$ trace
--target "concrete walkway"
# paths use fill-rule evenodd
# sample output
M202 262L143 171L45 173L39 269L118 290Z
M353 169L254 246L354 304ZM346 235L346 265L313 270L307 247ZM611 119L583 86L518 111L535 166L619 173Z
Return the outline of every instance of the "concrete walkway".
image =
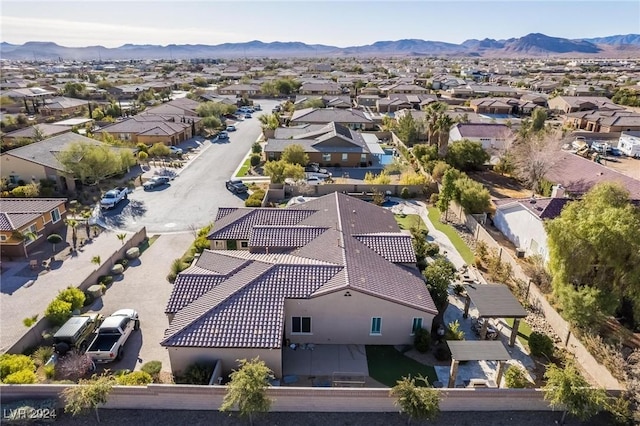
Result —
M57 295L59 291L71 286L77 286L90 274L95 271L96 265L90 261L95 256L100 256L104 259L113 253L122 246L121 241L116 237L116 233L108 230L102 232L88 244L78 250L76 255L69 257L63 261L56 261L52 263L52 269L37 276L30 270L28 261L8 262L3 262L3 266L9 269L2 274L0 288L0 320L1 324L0 343L0 352L4 352L9 348L27 332L27 328L23 323L23 319L35 316L42 318L46 308Z

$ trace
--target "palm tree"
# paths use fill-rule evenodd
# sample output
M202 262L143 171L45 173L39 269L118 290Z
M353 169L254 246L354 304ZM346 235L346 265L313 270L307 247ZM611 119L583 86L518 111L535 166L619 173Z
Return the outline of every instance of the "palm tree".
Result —
M127 235L126 233L121 233L116 235L119 240L121 241L122 245L124 245L124 240L126 239Z
M443 112L439 116L436 121L437 138L438 148L438 153L439 157L443 158L447 155L448 147L449 132L454 121L450 116Z
M426 115L425 118L427 130L428 141L430 145L435 145L438 141L436 140L437 126L437 121L440 116L445 112L447 108L447 104L440 102L435 102L428 104L425 110Z
M101 263L101 257L99 256L94 256L93 258L92 256L91 262L99 266Z
M67 226L71 228L72 232L72 240L73 248L76 249L77 245L77 229L79 225L79 224L78 220L74 219L66 219L65 222Z

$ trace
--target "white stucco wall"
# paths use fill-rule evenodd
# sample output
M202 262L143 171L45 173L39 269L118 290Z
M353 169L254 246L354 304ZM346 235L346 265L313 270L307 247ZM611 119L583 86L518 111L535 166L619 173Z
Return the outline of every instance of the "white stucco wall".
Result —
M222 374L227 375L234 369L238 368L238 359L251 359L258 357L265 362L267 366L271 369L276 377L282 377L282 352L280 348L270 349L250 349L228 348L205 348L183 347L170 347L167 348L173 374L183 374L188 367L195 363L212 363L216 360L222 360Z
M512 206L502 208L497 210L494 219L494 225L518 248L525 249L527 256L536 255L541 255L546 261L548 258L547 235L541 220L522 206L517 204Z

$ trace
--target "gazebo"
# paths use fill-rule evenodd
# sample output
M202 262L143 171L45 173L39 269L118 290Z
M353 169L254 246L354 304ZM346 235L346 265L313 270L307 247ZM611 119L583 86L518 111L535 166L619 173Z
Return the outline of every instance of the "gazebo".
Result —
M513 318L514 322L513 327L509 341L509 346L514 346L519 327L520 319L527 317L527 312L513 295L507 286L499 284L469 284L465 286L467 295L466 297L463 317L468 318L470 303L473 302L479 313L479 318ZM484 320L480 334L481 339L484 340L487 332L488 322Z
M460 361L478 361L483 360L498 361L498 369L495 380L497 386L500 387L503 372L504 362L511 358L509 354L501 341L446 341L451 353L452 361L450 371L448 386L450 388L454 387L456 379L458 367Z

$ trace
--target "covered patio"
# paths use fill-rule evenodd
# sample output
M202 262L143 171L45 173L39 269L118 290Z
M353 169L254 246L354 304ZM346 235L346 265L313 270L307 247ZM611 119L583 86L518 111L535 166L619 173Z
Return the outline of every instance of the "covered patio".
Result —
M363 383L369 374L365 345L320 345L306 344L308 345L299 345L294 349L290 347L284 347L282 359L283 365L283 384L307 385L303 380L311 380L313 386L336 386L336 382L346 385Z
M455 386L456 379L459 362L464 361L498 361L498 367L493 386L499 387L502 378L504 362L512 359L501 341L446 341L451 353L452 361L450 369L449 379L447 387L451 388Z
M521 319L527 317L527 312L513 295L507 286L499 284L468 284L465 287L467 293L465 303L463 317L467 319L470 305L472 301L478 311L478 317L486 319L491 318L513 318L514 322L509 341L509 346L513 348L518 331L519 325ZM480 338L484 340L487 333L488 321L484 321L482 327L480 334Z

